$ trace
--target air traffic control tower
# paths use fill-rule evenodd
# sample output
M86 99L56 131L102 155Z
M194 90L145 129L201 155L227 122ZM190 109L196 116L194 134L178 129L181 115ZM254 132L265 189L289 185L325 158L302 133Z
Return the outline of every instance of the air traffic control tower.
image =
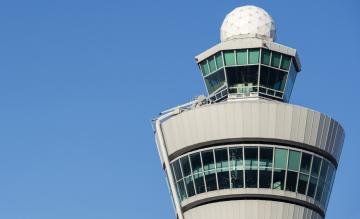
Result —
M319 219L325 218L330 195L344 140L344 131L340 124L328 116L308 108L288 104L297 75L301 70L299 55L295 49L276 43L276 28L272 17L263 9L253 6L243 6L235 9L226 16L221 27L221 42L195 57L208 92L208 97L200 96L191 102L163 112L154 120L156 143L172 196L177 218L182 219Z

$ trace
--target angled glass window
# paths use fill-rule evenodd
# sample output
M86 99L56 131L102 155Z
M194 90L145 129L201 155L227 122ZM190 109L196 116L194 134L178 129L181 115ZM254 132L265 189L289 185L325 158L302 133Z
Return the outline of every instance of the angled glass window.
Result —
M214 171L215 167L214 159L213 150L209 150L201 152L202 156L203 164L204 171Z
M249 64L258 64L259 62L259 58L260 54L259 49L249 49Z
M218 172L217 175L218 179L218 183L219 189L226 189L230 188L230 180L229 171L221 171L223 172Z
M219 51L215 56L217 68L220 68L224 66L222 55L221 51L220 53Z
M205 186L204 182L203 173L198 174L194 175L194 179L196 192L198 194L204 193L205 191Z
M273 158L273 148L267 147L260 147L260 169L268 168L272 168Z
M245 170L245 184L246 188L257 188L257 184L258 172L257 170Z
M258 147L245 147L245 169L253 170L257 170L258 166Z
M216 178L215 170L214 155L212 150L207 150L209 151L204 151L200 154L202 154L203 166L205 174L205 178L207 191L212 191L217 189L217 185Z
M181 196L179 189L179 186L177 182L176 183L176 192L178 197L180 201L182 201ZM168 184L169 186L170 189L170 184Z
M324 187L321 199L321 205L324 206L325 206L326 203L329 196L328 194L330 193L329 186L330 188L329 184L325 183L324 186Z
M227 171L228 169L229 164L228 159L228 155L227 148L223 148L225 149L215 149L215 151L216 167L218 172L221 171Z
M191 175L191 172L189 160L188 156L185 156L180 159L181 164L184 177Z
M208 60L209 65L210 69L210 72L212 72L216 70L216 66L214 57L210 57Z
M191 174L191 170L190 166L189 157L187 156L185 156L180 159L180 162L182 169L183 176L185 177L185 185L187 192L188 197L195 195L195 192L193 180Z
M244 186L243 179L244 181L243 170L243 148L241 147L237 148L230 148L229 151L231 170L230 175L231 173L231 188L243 188Z
M237 64L240 65L246 65L248 63L247 58L248 60L247 54L247 50L245 49L241 50L237 50L236 52Z
M205 174L206 188L208 192L211 191L217 190L217 186L216 177L215 173L207 172L205 172Z
M301 153L297 151L290 150L289 153L288 169L294 171L299 171L300 161L300 157Z
M284 190L285 174L285 170L281 170L275 169L273 175L274 173L273 178L273 189Z
M321 158L320 158L316 156L314 156L313 159L312 168L311 175L315 177L318 177L319 175L320 168L321 162Z
M283 53L282 58L280 68L284 70L289 70L290 65L291 61L291 57L287 55L284 55Z
M233 171L234 169L239 170L243 169L243 148L241 147L237 148L229 148L229 152L231 168Z
M265 169L260 169L259 172L259 188L271 188L272 169L271 168L267 168Z
M286 86L285 95L284 94L285 101L289 101L293 88L296 78L297 74L296 70L293 63L292 63L290 68L290 72L289 70Z
M229 165L228 157L228 153L227 148L223 149L215 149L216 168L217 170L218 183L219 189L226 189L230 187Z
M306 191L309 178L309 176L304 174L300 174L299 177L298 186L298 190L297 188L298 193L305 195L306 195Z
M295 192L296 190L296 186L298 179L298 173L293 171L287 171L287 175L286 188L287 191Z
M228 66L236 65L235 58L235 52L232 50L228 51L224 51L224 53L225 65Z
M323 206L327 207L331 193L333 184L334 183L335 175L335 166L333 164L329 163L329 167L328 174L326 180L327 188L326 193L322 196L326 196L322 198L325 200L322 200Z
M281 54L276 52L272 52L271 65L273 67L279 68L281 56Z
M202 167L200 153L190 154L190 160L193 172L193 174L195 185L196 193L199 194L205 192L204 176L203 175Z
M284 91L286 81L287 73L287 72L280 70L275 69L270 67L265 66L261 66L260 79L260 86L280 91Z
M244 148L245 156L245 187L248 188L255 188L257 187L258 171L257 172L258 166L258 147L246 147Z
M308 187L307 195L313 198L314 198L315 194L315 191L317 182L317 178L311 177L310 178L310 179Z
M328 168L329 165L327 161L323 160L320 173L320 179L324 181L325 181L328 169Z
M202 168L200 154L198 153L194 153L196 154L191 154L190 157L191 164L193 172L193 174L201 173L202 172Z
M182 179L182 173L180 165L179 160L177 160L172 164L173 166L174 173L176 180L178 180Z
M226 72L228 85L230 89L234 90L234 93L244 93L255 92L254 88L257 87L258 81L258 65L254 66L244 66L230 67L226 67Z
M209 94L213 93L215 91L221 87L225 82L225 80L224 69L221 69L216 72L206 77L205 76L205 81Z
M192 176L187 176L189 177L185 177L185 183L188 196L189 197L194 196L195 194L194 182L193 181Z
M231 188L243 188L244 186L243 179L244 181L243 170L232 170L231 173Z
M184 180L179 180L181 181L177 182L177 186L179 191L179 195L181 195L179 197L181 201L187 198L186 190L185 189Z
M335 176L335 168L333 164L329 163L329 168L328 173L326 179L327 182L331 184Z
M270 56L271 52L270 51L266 49L262 49L261 61L262 59L261 63L266 65L270 65Z
M210 73L210 70L208 65L207 60L205 60L201 62L200 65L201 70L203 74L203 76L205 76Z
M310 172L311 163L312 159L312 155L308 154L303 152L302 155L301 162L301 166L300 170L302 173L306 173L309 174Z
M288 154L288 150L287 149L283 149L277 148L275 150L275 168L284 169L286 169L287 158Z
M315 200L318 202L320 202L322 194L324 187L324 182L320 180L319 181L316 192Z

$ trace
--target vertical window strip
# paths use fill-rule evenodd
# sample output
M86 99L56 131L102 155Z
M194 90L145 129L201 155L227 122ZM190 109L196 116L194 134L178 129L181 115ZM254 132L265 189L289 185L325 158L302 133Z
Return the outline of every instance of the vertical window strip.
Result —
M229 50L224 52L225 66L232 66L236 65L236 57L235 50Z
M243 166L243 176L242 174L243 178L242 176L243 180L242 178L243 182L243 188L247 188L246 187L245 183L246 185L245 171L246 167L245 160L245 146L243 146L242 149L242 156L243 164L242 162Z
M272 169L271 183L271 187L269 188L273 189L274 187L274 182L273 184L274 180L274 176L275 164L275 153L276 147L273 147L273 154Z
M210 69L208 64L208 60L207 59L201 62L200 63L200 68L203 74L203 76L205 76L209 74L210 73Z
M305 195L307 196L308 195L308 191L311 177L311 173L313 161L313 156L311 156L310 166L309 175L307 183L307 186Z
M248 50L246 49L242 49L240 50L236 50L236 61L237 65L247 65L249 63L248 60Z
M291 150L287 150L287 157L285 171L286 169L285 174L284 185L284 189L282 190L286 190L287 178L288 169L289 155L289 151Z
M199 194L197 192L197 188L195 184L194 172L193 171L192 164L191 160L190 155L187 155L189 160L190 169L191 173L190 172L190 177L192 177L193 185L195 193L195 195Z
M228 146L227 149L228 163L228 168L229 182L229 188L232 188L232 184L231 171L230 158L231 160L230 156L230 152L229 152L230 150Z
M183 170L181 162L180 161L179 159L179 163L181 168L180 169L183 177L182 181L184 185L184 188L186 193L186 197L184 198L188 198L189 196L188 195L187 188L185 182L185 178L182 168Z
M260 174L260 148L262 147L257 147L257 153L258 151L257 158L258 158L257 165L257 188L259 188Z
M249 49L248 52L248 64L258 64L259 62L259 49Z
M316 197L318 192L319 187L317 186L319 186L320 178L320 173L322 166L322 160L320 157L320 162L318 174L318 178L317 179L315 193L314 198L316 201Z
M215 72L217 69L216 65L215 56L210 56L212 57L208 58L209 67L210 69L210 73Z
M219 52L215 55L216 65L217 69L222 68L224 65L222 53L222 52L223 51Z
M199 152L201 163L201 167L202 171L203 179L204 184L205 192L207 192L207 189L205 176L205 172L203 163L202 154L203 153Z
M295 193L296 191L297 193L299 180L300 174L300 168L302 156L303 153L299 152L300 153L300 157L298 166L297 177L295 189Z
M171 167L171 169L173 172L174 179L173 179L175 182L177 193L179 202L183 201L182 200L180 193L179 186L178 188L178 183L177 182L179 181L176 180L174 172L176 172L174 170L174 166L172 162Z
M214 149L212 150L213 154L213 158L215 170L214 168L215 172L213 173L215 174L216 184L216 190L219 190L218 178L217 173L217 167L216 163L215 150Z

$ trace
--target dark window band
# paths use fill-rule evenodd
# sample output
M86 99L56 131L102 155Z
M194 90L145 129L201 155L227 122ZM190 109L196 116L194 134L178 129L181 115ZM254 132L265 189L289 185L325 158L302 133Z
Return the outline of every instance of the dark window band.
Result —
M334 165L328 160L313 153L287 146L256 144L226 145L209 147L186 154L171 162L171 168L177 188L178 196L181 202L186 199L199 194L216 190L243 188L254 188L269 189L293 192L304 195L315 200L315 205L325 209L328 203L333 183L336 170Z
M235 139L224 139L196 144L188 146L169 155L169 158L171 161L182 155L193 151L210 147L218 146L223 145L225 146L229 144L266 144L284 146L291 147L299 149L308 150L306 151L312 152L327 159L332 162L337 170L338 164L336 159L328 152L316 147L302 143L297 142L278 139L252 138L237 138Z

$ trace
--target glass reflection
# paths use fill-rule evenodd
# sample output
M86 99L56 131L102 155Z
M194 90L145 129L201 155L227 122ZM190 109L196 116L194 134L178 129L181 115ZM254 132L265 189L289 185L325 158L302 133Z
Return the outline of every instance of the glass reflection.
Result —
M175 181L178 196L181 201L189 197L209 191L221 189L252 188L259 188L283 190L294 192L313 198L317 204L323 207L327 206L335 175L335 167L330 162L315 155L297 150L280 147L260 146L246 146L228 147L224 146L192 153L184 156L172 162L171 166Z
M258 148L256 147L245 147L244 151L245 153L245 187L250 188L255 188L257 187L258 165Z

